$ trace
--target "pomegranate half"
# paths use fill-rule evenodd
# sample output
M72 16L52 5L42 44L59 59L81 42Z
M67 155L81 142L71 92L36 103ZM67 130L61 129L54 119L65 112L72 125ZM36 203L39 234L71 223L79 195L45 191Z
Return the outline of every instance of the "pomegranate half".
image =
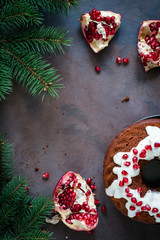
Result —
M96 227L98 223L98 213L96 209L96 206L94 202L94 197L91 189L87 184L85 180L78 174L71 171L69 171L61 177L55 188L53 195L53 199L55 207L55 211L59 213L64 224L68 226L70 228L74 230L81 231L90 231Z
M97 53L103 49L108 46L109 43L114 36L116 32L120 26L121 22L121 15L110 11L100 11L94 8L91 12L83 14L80 19L81 26L83 34L86 40L94 52Z
M158 67L159 67L160 63L160 20L147 20L142 23L138 36L138 48L139 56L143 64L144 68L146 72L153 68Z

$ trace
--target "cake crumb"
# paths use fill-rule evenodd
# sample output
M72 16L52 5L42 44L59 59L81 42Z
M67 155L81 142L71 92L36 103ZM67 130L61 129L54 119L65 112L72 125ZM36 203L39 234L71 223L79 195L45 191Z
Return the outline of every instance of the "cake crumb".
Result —
M121 101L122 103L127 102L131 99L127 96L128 97L123 98Z
M30 164L26 163L26 167L29 167L29 165Z
M34 168L36 172L40 169L36 166L35 168Z
M48 144L46 144L46 148L48 148Z

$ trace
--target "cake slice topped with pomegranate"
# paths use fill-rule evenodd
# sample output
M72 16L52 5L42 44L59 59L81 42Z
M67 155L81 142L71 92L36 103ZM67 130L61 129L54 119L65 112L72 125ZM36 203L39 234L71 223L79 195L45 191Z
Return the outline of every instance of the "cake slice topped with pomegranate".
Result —
M103 49L108 46L109 43L114 36L116 32L120 26L121 22L121 15L117 13L111 12L113 11L100 11L94 8L91 12L83 14L80 19L82 31L85 38L88 43L94 52L97 53Z
M146 20L148 21L144 21L141 26L138 37L138 48L139 56L143 64L144 68L146 72L153 68L158 67L160 66L160 20Z

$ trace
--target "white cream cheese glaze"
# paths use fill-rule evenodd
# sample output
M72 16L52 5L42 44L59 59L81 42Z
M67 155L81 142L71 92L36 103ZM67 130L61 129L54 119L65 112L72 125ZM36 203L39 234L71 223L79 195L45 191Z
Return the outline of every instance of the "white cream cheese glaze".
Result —
M105 189L107 195L118 199L123 198L127 201L125 206L128 211L128 216L131 218L140 216L142 211L146 211L150 216L154 216L155 222L160 223L160 192L148 190L144 196L145 197L140 197L141 187L140 185L138 189L132 189L128 186L132 184L132 178L139 175L140 171L138 163L139 159L147 160L149 161L156 157L160 158L160 128L153 126L147 126L146 129L148 136L141 140L138 145L132 148L130 152L120 152L114 155L113 159L115 163L120 166L113 168L113 172L117 175L117 179L113 181L109 187Z

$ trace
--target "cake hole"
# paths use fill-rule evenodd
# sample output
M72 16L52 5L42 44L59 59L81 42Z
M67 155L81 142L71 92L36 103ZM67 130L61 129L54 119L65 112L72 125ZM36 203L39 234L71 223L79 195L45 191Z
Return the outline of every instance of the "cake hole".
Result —
M160 187L160 160L158 158L154 158L154 159L148 162L147 163L143 168L142 171L142 177L145 184L153 188L155 188Z

